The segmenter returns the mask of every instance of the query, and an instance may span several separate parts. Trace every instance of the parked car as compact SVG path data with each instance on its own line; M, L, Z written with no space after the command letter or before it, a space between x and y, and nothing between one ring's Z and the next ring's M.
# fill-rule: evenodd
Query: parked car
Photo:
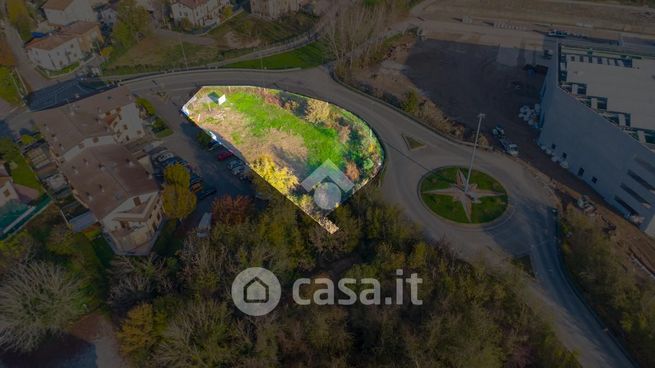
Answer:
M237 166L235 167L231 170L233 175L237 176L241 176L245 174L246 173L248 169L245 165L240 165L242 166Z
M230 151L226 149L222 149L216 156L219 161L223 161L229 158L234 156L234 154Z
M176 164L180 164L184 166L188 169L190 170L189 163L186 161L178 157L174 156L173 157L160 163L161 167L164 168L168 167L168 166Z
M242 161L237 158L231 160L227 163L227 167L229 170L233 170L234 168L239 166L243 166L244 164Z
M217 189L214 187L205 187L203 186L202 190L196 193L198 201L199 200L201 200L213 195L217 193Z
M216 141L212 140L208 145L208 150L211 151L212 151L221 147L223 147Z
M169 151L164 151L155 157L155 161L161 163L174 157L176 156L171 152Z
M505 132L503 127L500 125L496 125L496 127L492 130L492 134L496 137L498 138L502 138L505 136Z
M518 146L515 144L506 139L500 139L500 142L502 146L504 151L508 154L512 156L518 156L519 152L518 150Z

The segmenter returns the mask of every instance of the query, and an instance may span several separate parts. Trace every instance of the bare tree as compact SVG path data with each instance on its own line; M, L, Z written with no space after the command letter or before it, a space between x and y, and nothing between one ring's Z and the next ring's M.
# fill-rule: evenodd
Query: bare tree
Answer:
M366 64L383 43L386 37L385 30L388 25L402 14L402 10L407 8L406 0L385 0L376 5L368 5L359 2L330 15L323 32L329 49L336 62L337 70L350 72L359 63Z
M35 349L43 337L49 334L61 333L68 324L76 319L82 314L84 299L80 282L61 267L50 263L36 262L24 265L20 265L4 278L0 287L0 347L21 352L28 352Z
M171 289L173 285L168 277L168 271L163 260L153 255L149 255L151 256L138 258L134 257L119 257L112 261L110 272L112 281L109 291L109 303L114 307L123 310L129 309L138 302L152 298L157 293L162 293Z

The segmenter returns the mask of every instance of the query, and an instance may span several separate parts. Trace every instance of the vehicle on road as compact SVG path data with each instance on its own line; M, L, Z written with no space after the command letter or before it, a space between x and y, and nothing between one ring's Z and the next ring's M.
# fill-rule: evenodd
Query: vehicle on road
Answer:
M519 153L518 149L518 145L515 144L504 138L500 139L500 141L503 148L504 152L512 156L516 157Z
M567 32L554 29L550 31L547 34L548 37L563 38L567 37L570 34Z

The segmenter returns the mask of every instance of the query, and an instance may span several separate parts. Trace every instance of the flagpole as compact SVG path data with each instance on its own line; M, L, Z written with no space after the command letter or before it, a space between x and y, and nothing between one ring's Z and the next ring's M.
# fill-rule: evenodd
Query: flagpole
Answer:
M469 166L464 189L464 193L468 195L470 178L475 157L477 148L479 135L482 121L486 116L484 113L480 113L478 116L479 119L476 132L474 143L473 150Z

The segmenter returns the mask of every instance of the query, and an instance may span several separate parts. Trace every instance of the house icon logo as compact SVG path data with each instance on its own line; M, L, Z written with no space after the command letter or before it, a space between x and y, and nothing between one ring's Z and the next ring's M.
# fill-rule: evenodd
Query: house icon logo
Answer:
M252 267L243 271L237 275L233 282L231 290L232 298L236 307L246 314L253 316L261 316L270 312L276 307L280 300L281 296L281 286L276 276L270 271L264 268L258 267Z
M247 303L264 303L268 302L269 298L269 286L258 277L254 277L251 281L247 283L243 290L244 294L244 301Z

